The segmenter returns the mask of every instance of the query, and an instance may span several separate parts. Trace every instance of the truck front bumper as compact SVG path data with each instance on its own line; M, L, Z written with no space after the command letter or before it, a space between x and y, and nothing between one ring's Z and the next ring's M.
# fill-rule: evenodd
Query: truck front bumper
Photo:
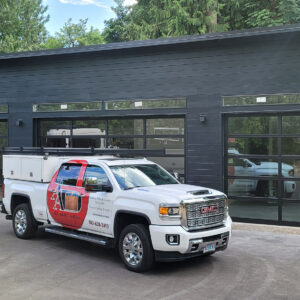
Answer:
M164 261L177 260L181 260L209 253L210 245L212 252L220 251L226 249L231 235L231 228L232 222L230 217L228 217L226 222L223 226L215 228L198 231L190 232L187 231L180 226L166 226L150 225L150 233L153 247L157 260ZM168 243L167 238L168 235L173 235L178 237L178 245Z

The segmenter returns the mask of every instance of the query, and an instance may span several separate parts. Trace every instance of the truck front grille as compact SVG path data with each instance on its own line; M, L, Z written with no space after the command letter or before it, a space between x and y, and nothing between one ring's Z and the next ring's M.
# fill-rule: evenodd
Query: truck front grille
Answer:
M185 223L185 227L189 230L193 230L210 227L218 226L223 224L226 214L226 198L218 198L218 199L199 201L200 202L184 203L186 218L184 218Z

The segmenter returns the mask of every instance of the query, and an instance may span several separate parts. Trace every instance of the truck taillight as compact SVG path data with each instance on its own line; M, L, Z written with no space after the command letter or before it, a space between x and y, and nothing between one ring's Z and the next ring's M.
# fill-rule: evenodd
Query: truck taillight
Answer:
M3 182L2 189L2 200L5 196L5 185Z

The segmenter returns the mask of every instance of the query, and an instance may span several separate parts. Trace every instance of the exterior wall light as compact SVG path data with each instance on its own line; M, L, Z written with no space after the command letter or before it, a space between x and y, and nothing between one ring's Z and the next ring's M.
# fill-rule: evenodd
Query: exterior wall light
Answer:
M199 119L201 124L207 123L206 122L207 120L207 116L204 114L200 114Z
M16 124L17 127L22 127L23 125L24 124L22 119L17 119L15 124Z

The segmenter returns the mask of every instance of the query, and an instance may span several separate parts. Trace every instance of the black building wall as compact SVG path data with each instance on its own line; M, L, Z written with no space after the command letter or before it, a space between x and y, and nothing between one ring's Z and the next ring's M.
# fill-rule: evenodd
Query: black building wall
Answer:
M188 183L198 184L219 189L223 189L223 148L222 113L241 109L235 108L222 108L222 95L247 95L285 93L299 93L300 63L300 33L294 32L262 36L246 37L151 47L80 54L55 55L47 57L23 58L0 61L0 103L9 103L9 113L7 117L9 122L9 146L32 146L34 142L34 118L79 116L83 117L157 114L161 115L176 114L186 115L186 178ZM102 100L151 99L167 97L187 97L187 109L157 110L137 112L122 111L116 112L99 111L93 112L32 113L32 103L97 101ZM265 107L260 105L259 110L282 110L280 106ZM207 115L207 123L201 124L199 120L200 113ZM14 126L19 118L23 119L24 127ZM245 106L244 111L257 110Z

